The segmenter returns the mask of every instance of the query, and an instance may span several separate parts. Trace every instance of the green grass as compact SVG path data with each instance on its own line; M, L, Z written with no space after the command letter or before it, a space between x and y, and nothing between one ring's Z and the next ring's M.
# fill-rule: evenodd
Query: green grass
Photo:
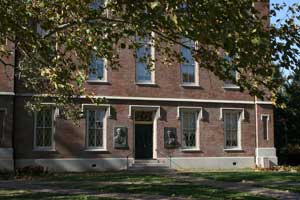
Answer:
M237 172L198 172L182 173L182 174L195 177L201 177L214 180L221 181L238 182L245 181L266 182L296 182L300 183L300 173L282 172L253 172L255 171L249 172L243 172L239 171Z
M270 200L271 198L253 195L248 193L237 191L227 190L210 186L190 184L188 182L175 179L162 174L135 174L123 172L103 172L99 173L72 173L52 174L52 175L36 177L36 176L30 177L34 180L39 180L41 185L45 185L45 188L50 187L55 187L67 189L80 189L84 191L87 191L103 193L122 193L131 194L154 195L161 195L169 197L180 197L201 199L220 200L230 199L235 200ZM113 200L106 198L98 198L94 196L84 195L68 195L48 193L32 193L24 189L23 191L13 190L0 190L0 200L39 200L41 199L66 200L72 199L77 200ZM104 184L108 181L114 184ZM130 183L124 183L126 182L132 182Z
M43 199L48 200L117 200L113 198L96 197L87 195L74 195L66 194L46 193L33 193L29 191L23 190L0 190L0 199L3 200L39 200Z
M182 174L194 177L200 177L213 180L220 181L235 182L250 181L254 183L258 187L262 187L281 190L287 190L300 193L300 173L286 172L257 172L251 171L244 172L238 171L240 172L196 172L182 173Z
M137 182L156 183L170 183L176 181L175 179L168 177L164 175L148 174L135 174L123 172L112 172L114 173L108 172L99 172L97 173L76 173L58 174L54 174L48 177L43 177L39 180L54 181L59 181L82 182L80 181L89 182Z
M242 199L247 200L269 200L273 198L270 198L259 196L250 195L249 193L239 192L238 191L226 190L214 187L201 185L166 185L152 184L148 185L140 184L131 184L133 185L122 186L124 185L102 186L97 186L93 188L101 192L114 192L138 194L161 195L171 197L181 197L201 199L220 200L230 199L234 200L238 200Z

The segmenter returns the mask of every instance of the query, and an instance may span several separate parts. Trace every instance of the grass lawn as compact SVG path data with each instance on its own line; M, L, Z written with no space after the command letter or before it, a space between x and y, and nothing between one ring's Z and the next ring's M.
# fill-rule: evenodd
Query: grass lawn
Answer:
M51 200L117 200L113 198L107 198L97 197L86 195L75 195L65 194L45 193L31 193L30 191L22 190L0 190L0 199L3 200L36 200L40 199Z
M69 189L80 189L86 191L101 193L118 193L148 195L160 195L170 197L183 197L188 199L192 198L199 199L222 200L228 199L235 200L271 200L272 198L254 195L244 192L228 190L210 186L191 184L173 178L163 174L156 174L151 175L147 174L135 174L123 172L114 172L112 173L106 172L100 173L76 173L54 174L47 176L30 177L34 180L39 180L39 184L49 188L54 187ZM65 200L73 199L78 200L84 199L85 200L114 200L107 198L102 198L86 195L80 195L41 193L32 193L24 188L22 191L18 190L0 190L0 200L38 200L42 199Z
M182 174L195 177L200 177L220 181L236 182L249 181L253 182L259 186L263 186L269 188L284 190L288 190L300 193L300 172L264 172L244 171L246 172L240 171L236 172L183 172Z

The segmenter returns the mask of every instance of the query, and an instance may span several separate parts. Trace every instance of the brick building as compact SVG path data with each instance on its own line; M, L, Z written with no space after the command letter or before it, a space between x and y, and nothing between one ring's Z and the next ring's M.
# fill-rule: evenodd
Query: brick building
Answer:
M61 171L79 171L113 169L123 169L140 159L158 160L163 163L171 163L171 168L241 168L252 167L256 165L264 167L277 163L277 159L274 146L273 109L271 102L258 100L245 93L241 93L238 87L227 81L222 81L206 70L200 69L193 59L190 50L177 46L178 50L182 52L186 59L186 63L174 63L172 67L167 67L159 62L155 62L155 70L149 72L146 68L146 64L134 57L132 51L124 50L120 51L120 62L123 67L115 71L110 69L105 59L99 58L93 58L89 71L89 78L86 84L87 91L93 92L99 97L105 97L107 101L104 105L94 105L82 96L79 100L84 116L80 121L79 127L61 117L63 111L52 106L50 102L44 102L49 106L38 113L30 113L24 108L26 100L30 99L33 94L26 93L14 78L12 67L0 67L0 169L9 169L40 165L52 170ZM148 53L153 57L157 56L154 49L145 48L148 40L142 40L143 46L137 50L138 57ZM13 64L15 60L13 56L7 59ZM189 45L194 45L189 40Z

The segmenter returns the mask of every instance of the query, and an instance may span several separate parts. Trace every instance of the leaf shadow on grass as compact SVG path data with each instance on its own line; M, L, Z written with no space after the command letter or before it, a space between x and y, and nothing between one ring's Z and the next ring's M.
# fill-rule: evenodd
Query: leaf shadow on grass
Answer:
M41 193L32 193L29 191L8 190L7 190L5 192L1 191L3 192L0 191L0 199L3 200L39 200L43 199L48 200L117 200L113 198L99 197L91 196L87 195L83 195L75 194L77 195L69 194L49 193L39 192Z

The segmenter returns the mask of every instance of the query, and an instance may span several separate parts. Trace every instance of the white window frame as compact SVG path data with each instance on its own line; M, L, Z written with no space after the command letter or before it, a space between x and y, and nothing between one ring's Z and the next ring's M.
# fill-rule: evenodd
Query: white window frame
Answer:
M82 111L86 112L85 113L85 122L86 126L85 131L85 151L102 151L106 152L107 150L107 130L108 118L111 117L111 106L108 104L99 104L101 105L93 104L82 104ZM105 114L103 120L103 143L102 147L98 147L88 146L88 122L88 110L100 110L100 109L104 110Z
M227 151L238 151L242 150L241 141L242 134L241 132L242 120L244 120L245 119L244 114L244 109L238 108L221 108L220 111L220 120L223 120L223 124L224 142L224 150ZM237 136L237 146L235 147L226 146L226 139L225 122L224 112L238 113L239 115L238 119Z
M200 151L200 122L202 118L202 107L192 107L178 106L177 109L177 119L180 120L180 130L182 141L183 139L182 132L183 134L182 127L181 114L183 111L188 112L195 112L196 114L196 123L195 140L195 147L191 148L188 148L182 147L181 151L188 151L186 152L193 151Z
M268 114L261 114L261 116L262 126L263 127L263 124L264 123L263 118L266 117L267 118L266 122L267 124L266 125L266 129L267 133L266 134L267 138L265 139L264 137L264 133L262 128L263 138L265 140L267 140L268 142L269 138L269 123L270 115Z
M108 82L107 73L108 75L107 64L107 59L105 58L99 58L95 57L98 59L103 59L103 78L101 79L95 79L97 80L90 79L89 74L90 74L89 71L89 67L88 70L88 77L87 82L90 83L106 83ZM91 62L90 66L92 64Z
M199 81L199 63L194 59L193 58L194 62L194 75L195 81L193 82L183 82L182 71L182 67L183 63L180 63L180 82L182 87L198 87L200 86ZM196 50L198 46L198 41L194 41L194 46ZM182 48L186 48L181 46L180 52Z
M137 67L138 59L136 56L135 61L135 84L138 85L155 85L155 62L152 62L153 69L150 71L151 79L152 80L146 81L139 81L137 77ZM150 55L152 60L155 60L155 48L153 42L155 41L151 41L151 40L147 42L140 42L138 43L150 45ZM154 38L155 36L154 32L151 32L151 37Z
M37 138L36 134L37 124L37 112L34 112L34 151L55 151L55 131L56 133L55 128L54 123L55 125L55 119L58 114L58 108L53 107L53 104L49 103L43 103L41 104L48 105L51 109L51 118L52 122L51 123L52 127L51 128L52 130L51 141L52 139L51 144L53 145L49 146L44 146L46 147L41 146L37 146Z

